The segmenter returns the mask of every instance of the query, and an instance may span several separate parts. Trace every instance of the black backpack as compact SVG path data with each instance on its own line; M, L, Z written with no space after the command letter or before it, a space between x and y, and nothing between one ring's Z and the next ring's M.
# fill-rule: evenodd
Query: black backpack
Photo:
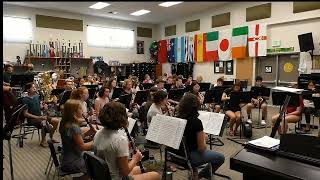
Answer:
M244 122L242 126L243 126L243 135L247 138L251 138L252 136L252 125L250 123L246 122Z

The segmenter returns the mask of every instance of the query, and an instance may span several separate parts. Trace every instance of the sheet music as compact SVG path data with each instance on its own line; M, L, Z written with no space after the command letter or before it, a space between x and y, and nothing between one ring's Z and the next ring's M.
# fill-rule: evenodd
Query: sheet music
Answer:
M182 139L187 121L183 119L168 116L157 114L157 115L153 117L146 136L146 139L157 143L166 145L175 149L179 149L180 144Z
M131 134L131 133L136 122L136 120L132 118L128 117L128 121L129 123L128 128L127 128L129 133ZM124 135L125 137L126 135L125 130L123 129L119 129L118 132Z
M295 93L301 94L304 90L305 89L298 89L285 87L279 86L272 88L272 90L281 91Z
M210 134L218 136L220 134L221 128L222 127L225 114L216 113L203 111L199 111L199 115L198 117L202 122L204 130L204 132Z
M250 144L261 147L266 148L271 148L280 144L280 140L279 139L275 139L268 136L264 136L264 137L254 140L247 142Z

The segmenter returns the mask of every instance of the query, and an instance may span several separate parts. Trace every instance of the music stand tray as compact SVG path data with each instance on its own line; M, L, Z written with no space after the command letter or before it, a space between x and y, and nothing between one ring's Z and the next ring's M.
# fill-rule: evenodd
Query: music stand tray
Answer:
M121 88L116 88L113 93L112 95L112 99L114 99L119 98L121 94L124 90Z
M152 83L143 83L142 85L145 90L149 89L155 85Z
M185 92L185 89L183 88L179 89L170 89L169 93L169 97L168 95L169 99L171 99L176 101L180 101L180 100L183 96Z
M58 88L60 89L54 89L51 91L51 95L53 95L57 96L64 92L66 90L64 89Z
M126 95L121 95L119 98L119 102L125 105L127 109L129 109L131 100L132 98L132 94L124 94Z
M210 89L211 83L199 83L200 87L200 92L204 92Z
M146 102L149 94L149 91L145 90L141 91L137 91L137 93L135 97L134 102L138 104L139 105L140 105L144 102Z

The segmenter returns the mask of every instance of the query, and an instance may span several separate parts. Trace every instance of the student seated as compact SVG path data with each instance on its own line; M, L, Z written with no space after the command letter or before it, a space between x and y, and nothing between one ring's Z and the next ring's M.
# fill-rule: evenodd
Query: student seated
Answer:
M291 106L293 105L288 104L287 109L285 116L285 127L283 130L283 125L280 125L278 129L278 133L281 134L285 134L287 132L288 128L288 123L296 123L301 120L301 114L304 107L303 100L301 96L299 96L299 106L297 107ZM277 119L278 119L279 115L279 113L278 113L272 117L272 126L274 126Z
M106 89L107 87L110 91L109 95L109 99L113 99L112 98L113 93L117 86L117 82L116 79L112 78L111 78L107 81L106 85Z
M185 87L182 80L183 79L181 75L177 76L176 80L171 89L178 89L185 88Z
M313 102L314 101L305 99L303 100L304 104L304 108L303 111L305 115L306 125L306 126L304 130L305 132L309 132L310 130L310 123L311 117L310 119L311 114L317 113L316 112L316 110ZM308 90L314 92L315 92L316 88L315 90L315 85L313 81L309 81L308 84Z
M91 140L90 142L84 143L83 137L96 134L96 130L87 128L80 128L80 125L82 117L83 110L82 108L82 104L80 100L73 100L71 99L66 102L64 106L62 119L60 125L59 130L61 137L62 142L61 165L61 169L66 172L79 173L83 173L85 174L79 178L82 180L89 180L88 174L86 175L87 171L84 159L83 160L82 153L84 151L89 151L93 149L93 141Z
M190 85L191 85L193 81L193 78L190 74L189 76L186 82L185 81L185 86Z
M199 92L200 90L200 86L197 81L193 81L191 84L191 86L190 93L191 93L197 96L201 105L203 104L204 100L204 96Z
M247 114L248 118L247 122L250 123L252 123L251 116L251 112L252 108L258 107L260 105L261 110L262 108L262 116L261 125L266 125L266 123L265 121L267 117L267 101L265 101L269 99L269 97L259 97L255 98L252 98L250 103L247 104ZM256 78L256 82L254 87L265 87L262 84L262 78L261 76L257 76Z
M223 80L224 82L223 78L218 78L217 81L217 83L210 87L210 89L214 89L216 87L222 87L223 85ZM222 104L220 103L221 104L217 103L213 103L213 110L215 113L219 113L221 110Z
M111 176L113 180L153 180L160 180L160 175L155 172L149 172L142 174L140 168L136 164L142 159L142 155L139 150L133 155L132 160L128 161L129 151L128 143L128 138L122 135L118 130L124 128L128 128L128 118L126 114L126 109L124 105L120 103L116 102L110 102L104 106L100 113L99 118L104 128L97 132L94 138L94 151L97 156L105 160L108 166Z
M41 110L41 109L46 110L48 110L48 106L42 102L41 102L40 97L37 93L37 90L34 83L33 82L31 83L27 83L25 86L28 95L22 99L22 103L27 105L27 109L23 113L24 115L27 119L28 125L32 125L36 127L41 130L41 141L40 146L45 147L47 146L46 141L46 131L47 131L51 132L49 134L53 142L58 142L57 140L53 139L53 135L60 121L56 118L50 117L46 115L42 115ZM49 127L48 125L47 123L49 123Z
M143 82L143 84L148 83L153 83L152 79L150 77L148 73L147 75L146 73L145 78Z
M150 107L147 114L147 120L148 126L149 126L153 117L154 116L158 114L165 114L164 111L164 106L166 106L168 102L168 94L166 92L162 91L158 91L154 93L153 98L153 103Z
M220 153L209 150L207 150L206 140L207 136L203 131L203 126L201 120L198 119L199 114L198 111L200 108L200 103L198 97L190 93L188 93L182 98L179 104L179 109L177 117L179 118L186 119L187 123L185 128L184 135L186 139L186 145L190 153L190 158L192 169L193 167L194 175L193 180L197 180L202 177L198 177L198 172L197 167L206 163L210 163L212 167L212 171L214 172L224 163L225 159L224 155ZM203 174L201 171L199 175Z
M241 86L240 81L232 86L232 88L229 88L224 91L222 97L221 101L225 101L225 105L226 113L225 113L230 119L230 129L229 134L230 136L237 135L239 134L237 130L240 124L241 118L241 116L240 111L241 113L240 103L235 104L231 104L230 101L230 96L232 92L240 92L241 90ZM240 100L234 100L234 99L231 101L240 102ZM234 129L234 124L236 124L235 128Z
M97 118L99 115L99 113L101 109L102 109L104 105L110 101L109 98L109 94L110 90L108 88L104 87L102 87L101 89L100 87L98 94L98 98L96 98L95 103L95 111Z

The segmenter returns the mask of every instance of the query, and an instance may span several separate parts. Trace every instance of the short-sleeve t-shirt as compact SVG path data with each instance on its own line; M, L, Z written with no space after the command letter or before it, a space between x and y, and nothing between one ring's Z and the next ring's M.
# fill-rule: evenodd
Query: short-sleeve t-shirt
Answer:
M153 117L158 114L163 114L162 111L158 109L155 103L153 103L150 107L147 114L147 119L148 125L149 125Z
M40 96L38 95L36 95L31 97L27 96L22 99L22 103L27 105L28 111L28 113L33 114L31 115L41 116L40 98Z
M112 130L105 128L104 128L99 131L96 134L94 138L94 153L99 157L105 160L109 168L112 180L120 180L122 179L119 168L117 164L117 158L122 157L129 156L129 143L127 137L126 137L117 131L119 130Z
M73 137L75 135L81 135L82 133L80 127L77 125L72 125L71 127L67 127L61 131L62 148L61 159L61 165L62 169L73 172L83 172L85 168L85 165L84 160L81 156L82 152L79 145L74 142Z
M287 113L291 113L295 111L296 111L297 107L292 106L288 105L287 109ZM299 97L299 107L303 108L304 107L303 98L301 97Z
M203 126L201 120L195 117L189 119L187 119L187 123L185 128L184 135L186 139L186 143L189 150L190 151L196 151L198 148L197 138L197 134L202 131L203 131Z

